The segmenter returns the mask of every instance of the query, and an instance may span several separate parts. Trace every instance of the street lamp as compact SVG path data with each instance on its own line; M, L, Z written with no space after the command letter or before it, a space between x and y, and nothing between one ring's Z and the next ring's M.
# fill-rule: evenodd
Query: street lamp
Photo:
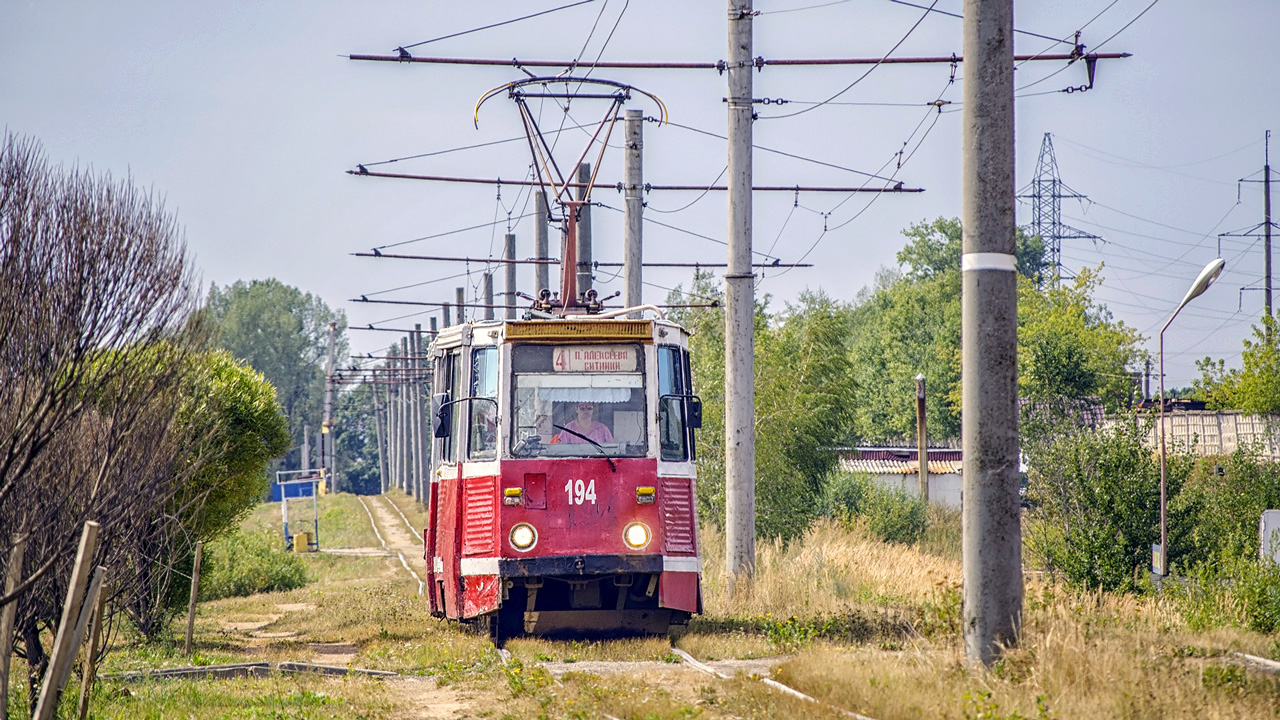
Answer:
M1199 274L1180 303L1163 326L1159 334L1159 408L1158 412L1160 455L1160 542L1158 549L1153 547L1153 571L1162 577L1168 575L1166 468L1166 435L1164 419L1164 333L1177 315L1189 302L1204 293L1223 271L1226 262L1221 258L1215 258Z

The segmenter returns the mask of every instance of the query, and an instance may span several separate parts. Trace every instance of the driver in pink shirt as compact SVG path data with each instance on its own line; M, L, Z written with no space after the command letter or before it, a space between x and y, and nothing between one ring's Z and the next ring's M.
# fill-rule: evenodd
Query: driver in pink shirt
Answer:
M594 404L590 402L582 402L577 405L577 418L567 423L565 428L574 432L562 432L552 441L566 444L585 443L584 439L572 433L576 432L598 443L613 443L614 439L608 426L594 419Z

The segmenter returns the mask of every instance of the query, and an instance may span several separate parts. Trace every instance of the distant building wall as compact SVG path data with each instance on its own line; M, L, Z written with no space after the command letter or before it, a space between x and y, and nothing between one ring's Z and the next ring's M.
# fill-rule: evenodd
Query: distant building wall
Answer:
M867 475L884 488L900 490L914 496L919 495L919 465L915 460L907 462L890 460L844 459L841 463L842 470ZM928 466L929 499L931 504L959 510L961 506L961 460L930 460ZM932 449L928 455L934 456Z
M1239 447L1247 445L1255 447L1264 457L1274 461L1280 461L1280 415L1252 415L1239 411L1173 411L1165 414L1164 419L1166 438L1169 448L1192 448L1195 454L1201 456L1225 455L1235 452ZM1158 449L1158 425L1153 422L1148 439L1152 447Z

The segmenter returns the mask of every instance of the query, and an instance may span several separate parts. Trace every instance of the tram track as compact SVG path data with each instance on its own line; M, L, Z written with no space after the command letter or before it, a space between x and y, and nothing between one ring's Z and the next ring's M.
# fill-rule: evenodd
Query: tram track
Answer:
M779 693L807 702L855 720L876 720L871 717L824 702L771 678L750 672L748 677ZM363 497L357 496L368 517L376 535L384 548L399 559L402 565L419 583L419 595L423 592L424 585L420 576L410 568L403 554L388 544L380 529L372 511ZM672 653L679 657L682 665L724 681L733 680L732 676L696 659L689 653L679 648L672 642L670 648ZM409 530L410 537L421 543L421 538L406 516L391 499L384 495L380 498L398 515ZM495 644L494 649L504 667L508 666L514 661L510 650ZM619 720L614 716L599 710L600 715L608 720ZM562 684L561 680L553 674L552 679L557 685ZM613 661L624 667L628 661Z
M754 673L748 673L747 677L787 696L810 703L854 720L876 720L875 718L827 703L771 678ZM670 647L672 653L679 657L682 665L724 681L733 680L732 676L696 659L689 653L677 647L672 643ZM493 646L505 668L514 660L511 652L505 648ZM622 666L630 665L632 661L596 661L608 663L612 662ZM557 676L551 674L552 681L559 685L564 684ZM614 716L599 710L601 716L615 720Z
M397 557L403 567L418 583L418 594L422 595L425 591L425 582L410 566L401 552L389 545L380 530L372 512L362 496L356 495L357 499L365 510L375 534L384 549ZM408 524L407 517L405 523Z

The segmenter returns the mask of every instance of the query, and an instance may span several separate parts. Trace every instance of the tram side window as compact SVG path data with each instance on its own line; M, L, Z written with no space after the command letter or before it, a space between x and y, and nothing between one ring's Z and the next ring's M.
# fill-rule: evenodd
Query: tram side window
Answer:
M452 350L438 360L435 374L438 392L447 393L450 401L461 397L460 393L462 376L461 357L457 350ZM458 447L460 440L461 413L466 403L451 404L450 420L451 424L449 436L440 439L440 462L445 463L458 462Z
M659 420L661 458L666 461L683 461L691 459L686 417L686 396L690 391L688 379L687 356L678 346L658 346Z
M498 356L497 347L482 347L472 351L470 396L474 399L469 401L469 445L468 458L472 460L487 460L496 458L497 446L497 432ZM492 398L492 402L480 398Z

